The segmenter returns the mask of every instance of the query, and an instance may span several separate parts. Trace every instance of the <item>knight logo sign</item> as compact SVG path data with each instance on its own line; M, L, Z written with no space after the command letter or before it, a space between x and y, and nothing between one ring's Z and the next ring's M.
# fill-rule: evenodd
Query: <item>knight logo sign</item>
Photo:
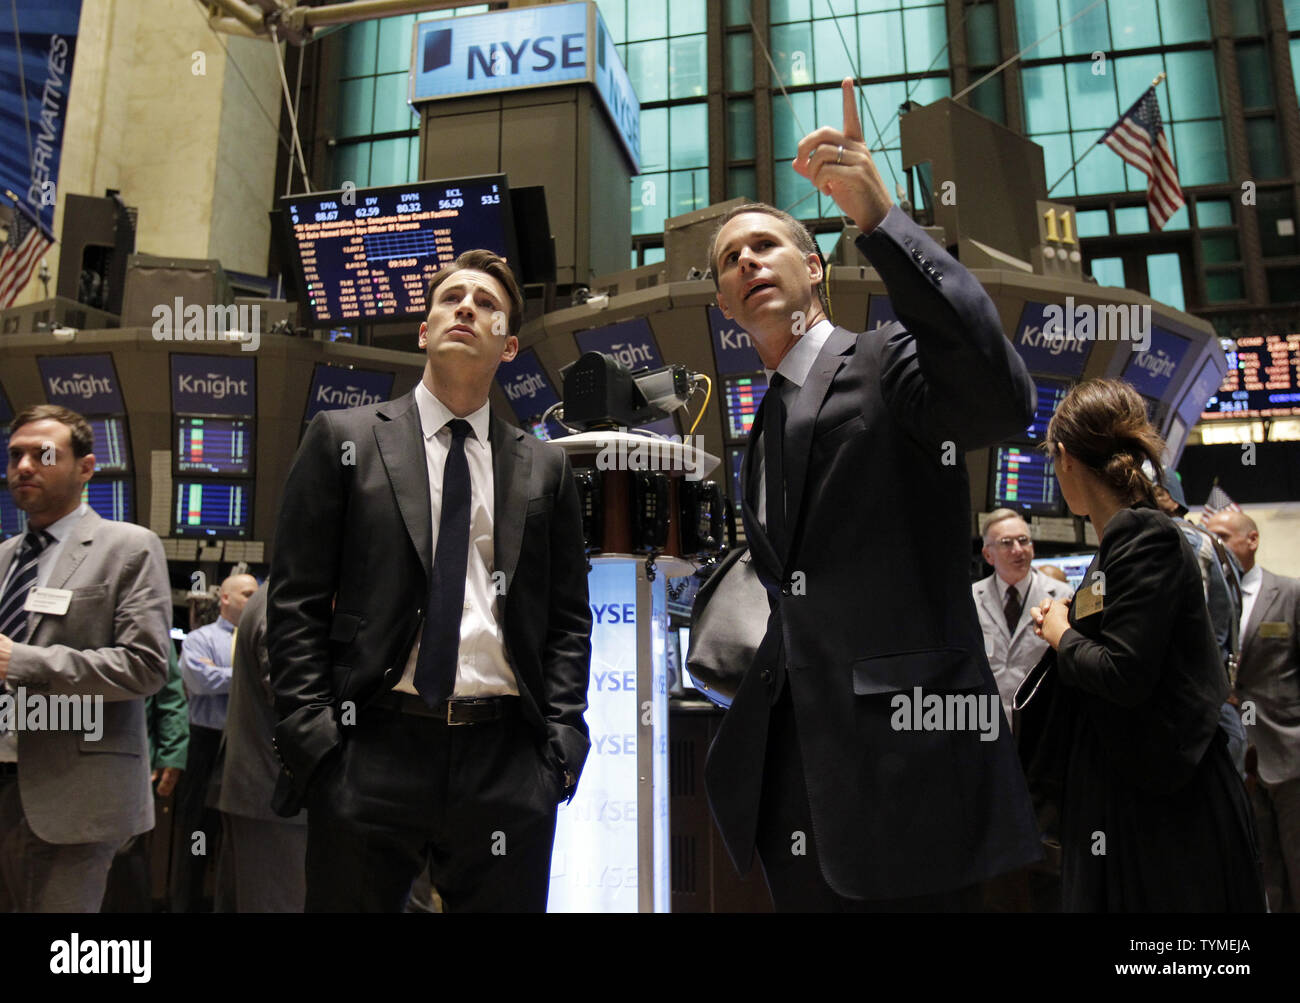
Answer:
M762 369L763 364L752 342L751 336L735 322L727 319L718 307L709 307L708 315L717 372L720 376L754 373Z
M38 367L48 403L63 406L83 414L118 414L126 412L111 354L89 355L48 357L38 358Z
M390 400L395 377L393 373L356 369L319 363L315 367L305 419L310 420L321 411L345 409L384 402Z
M172 410L178 414L256 417L256 393L255 360L251 358L233 358L222 355L177 355L171 355Z
M521 421L528 421L538 417L560 400L533 350L528 349L519 353L513 361L502 362L497 371L497 379L516 417Z
M664 365L648 321L644 318L634 318L626 321L575 333L580 353L595 351L612 357L632 372L646 368L657 368Z
M1153 327L1150 331L1150 341L1145 351L1134 351L1120 376L1128 382L1142 395L1159 400L1167 399L1170 388L1177 382L1175 378L1180 372L1179 368L1189 348L1189 341L1164 329Z
M1014 340L1015 347L1030 371L1041 374L1080 377L1086 365L1094 343L1093 339L1077 337L1075 331L1054 321L1059 305L1034 302L1026 302Z
M470 95L585 82L595 87L637 174L640 169L639 102L595 2L579 2L542 5L496 11L480 15L424 21L415 25L409 87L409 103Z

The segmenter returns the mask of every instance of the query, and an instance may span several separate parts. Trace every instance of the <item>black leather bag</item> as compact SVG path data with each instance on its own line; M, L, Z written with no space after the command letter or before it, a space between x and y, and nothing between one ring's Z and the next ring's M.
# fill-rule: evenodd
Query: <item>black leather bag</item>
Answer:
M1016 743L1044 843L1049 847L1060 848L1060 815L1066 776L1080 711L1075 693L1060 683L1055 650L1049 648L1019 686L1013 701Z
M699 589L694 600L687 668L700 691L715 704L725 708L730 706L766 632L770 609L766 591L759 579L747 547L730 550L709 578Z

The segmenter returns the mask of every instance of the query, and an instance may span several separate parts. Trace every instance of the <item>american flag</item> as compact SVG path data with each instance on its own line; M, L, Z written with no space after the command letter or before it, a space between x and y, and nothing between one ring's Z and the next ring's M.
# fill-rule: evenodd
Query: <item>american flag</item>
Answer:
M1241 511L1240 507L1216 482L1212 487L1208 497L1203 507L1203 518L1207 519L1222 510Z
M1153 85L1098 142L1107 145L1128 163L1145 174L1149 179L1147 191L1148 210L1156 229L1162 229L1172 215L1185 203L1172 155L1163 127L1160 109Z
M0 309L7 309L27 283L37 263L53 243L38 223L18 201L15 205L8 240L0 251Z

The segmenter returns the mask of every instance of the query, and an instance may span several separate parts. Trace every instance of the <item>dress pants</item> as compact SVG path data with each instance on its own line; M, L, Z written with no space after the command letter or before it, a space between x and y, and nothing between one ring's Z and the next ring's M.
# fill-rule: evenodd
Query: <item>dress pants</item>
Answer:
M214 868L218 856L221 827L219 812L207 805L209 787L220 747L222 731L190 723L186 765L175 790L175 826L170 883L171 912L211 911L211 904L205 900L205 878L209 868ZM203 832L202 853L195 854L195 832Z
M222 841L218 863L217 888L228 893L219 897L215 911L245 913L302 913L305 900L305 863L307 832L306 825L255 818L221 811Z
M949 892L895 899L858 900L841 896L830 888L821 872L798 741L797 726L789 688L786 684L778 701L771 710L764 764L756 846L775 909L779 912L951 912L978 911L982 902L978 884ZM856 796L854 791L844 791L845 798Z
M1270 912L1300 912L1300 777L1275 784L1266 784L1258 780L1250 797L1255 816L1266 895Z
M308 787L307 912L402 912L414 883L426 866L446 912L544 912L549 889L550 863L561 782L542 752L543 745L518 714L518 700L508 700L509 713L501 720L454 726L431 716L373 707L359 711L357 724L345 732L342 748L323 761Z
M41 912L92 913L99 912L104 896L109 869L118 846L116 842L57 844L45 842L32 831L23 811L17 777L10 774L0 776L0 912Z

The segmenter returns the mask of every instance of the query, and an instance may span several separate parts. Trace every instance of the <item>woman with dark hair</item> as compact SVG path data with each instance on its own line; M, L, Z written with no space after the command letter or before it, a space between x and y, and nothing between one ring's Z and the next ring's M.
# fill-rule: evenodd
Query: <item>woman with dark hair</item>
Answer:
M1063 909L1070 911L1263 911L1264 903L1252 816L1244 787L1231 762L1217 721L1228 685L1211 626L1195 556L1172 521L1154 506L1151 483L1141 469L1146 460L1159 476L1164 443L1149 422L1142 398L1122 380L1093 380L1074 387L1051 419L1046 438L1062 493L1072 513L1091 519L1101 547L1072 602L1046 600L1033 613L1037 632L1056 650L1059 696L1074 709L1061 806L1062 883Z

